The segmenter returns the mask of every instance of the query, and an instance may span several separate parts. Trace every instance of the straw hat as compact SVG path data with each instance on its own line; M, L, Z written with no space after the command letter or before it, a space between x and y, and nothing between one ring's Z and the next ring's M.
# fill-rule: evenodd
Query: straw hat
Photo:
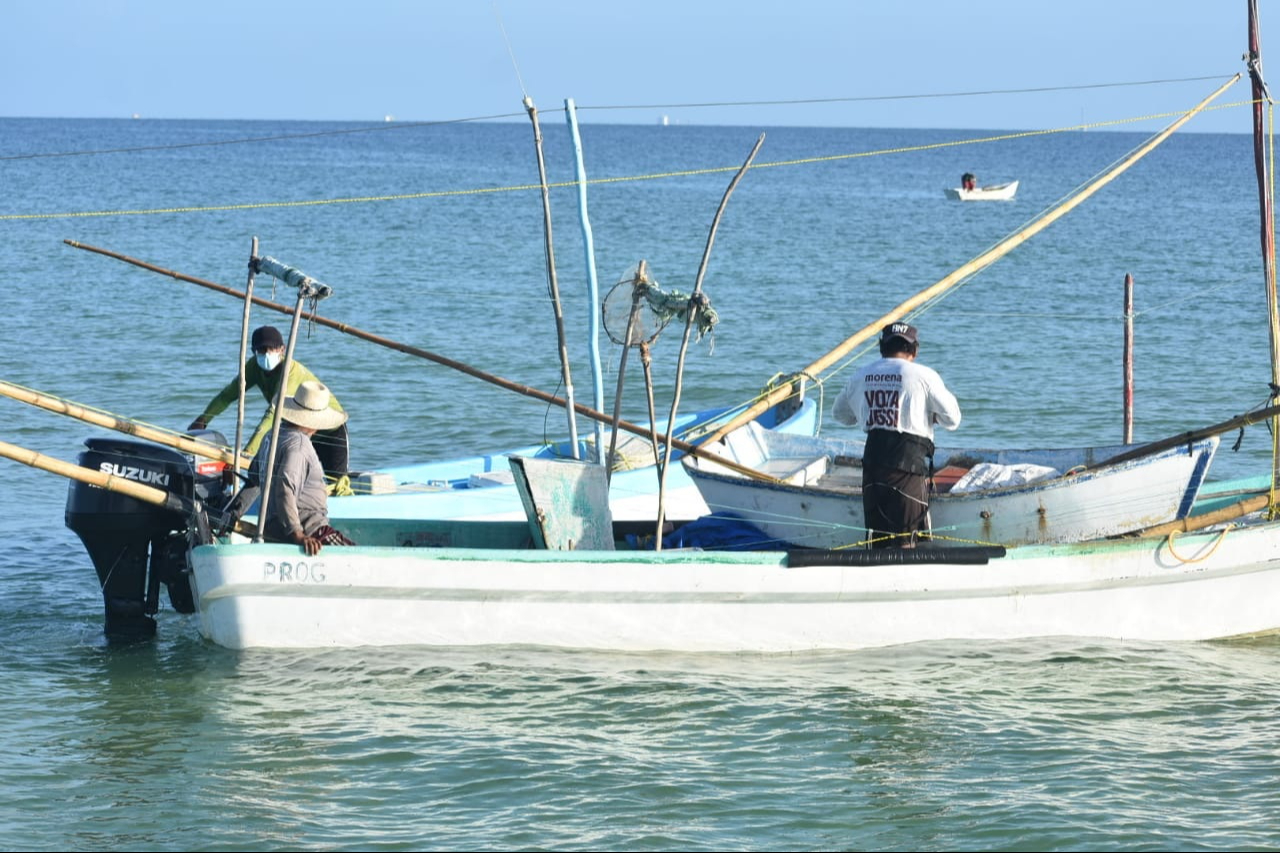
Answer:
M317 381L306 381L300 384L294 396L285 399L282 414L283 419L297 425L318 430L327 430L336 428L347 420L347 412L330 408L331 395L328 387Z

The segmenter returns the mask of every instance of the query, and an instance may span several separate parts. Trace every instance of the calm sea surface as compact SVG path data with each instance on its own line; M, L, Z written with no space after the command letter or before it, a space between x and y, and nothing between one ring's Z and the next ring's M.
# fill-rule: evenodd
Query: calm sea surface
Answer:
M107 647L94 569L64 520L62 478L0 459L0 846L10 850L673 849L1280 849L1280 644L942 643L843 655L695 656L491 649L230 652L200 641L193 618L163 611L155 643ZM363 126L309 123L0 119L0 378L168 428L183 428L236 369L241 305L232 298L63 244L70 238L241 289L251 244L333 286L320 314L550 392L559 388L554 318L548 298L533 134L527 123ZM1136 438L1155 439L1230 418L1265 401L1270 378L1250 139L1245 135L1177 135L1084 205L917 317L924 361L946 376L965 409L957 443L998 446L1116 443L1122 438L1123 275L1136 279ZM713 340L690 348L680 410L745 402L775 374L799 371L852 334L1022 226L1143 141L1148 133L1087 132L930 147L999 132L768 128L758 159L729 200L703 285L722 318ZM664 287L691 290L720 197L762 128L586 125L583 138L588 195L602 293L644 258ZM500 449L567 433L560 410L320 326L304 333L297 352L349 408L355 469ZM553 187L554 245L578 400L590 402L584 250L575 189ZM73 461L94 427L0 398L0 440ZM984 181L1021 180L1016 202L956 205L942 197L967 169ZM1258 426L1214 463L1218 478L1253 473L1268 460L1270 437ZM573 153L559 113L543 113L549 181L573 178ZM680 334L672 328L656 344L657 407L670 407ZM627 418L646 417L639 370L628 377ZM259 277L256 294L292 305L292 293ZM606 344L605 395L611 401L619 352ZM288 317L255 308L254 322L287 326ZM828 376L827 401L849 373Z

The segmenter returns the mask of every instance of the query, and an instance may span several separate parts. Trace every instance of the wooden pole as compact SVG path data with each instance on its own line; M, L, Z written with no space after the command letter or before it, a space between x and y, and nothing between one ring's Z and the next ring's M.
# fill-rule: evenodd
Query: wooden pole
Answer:
M1022 230L1010 236L860 330L803 370L798 375L816 376L825 371L862 343L878 334L885 325L900 320L910 312L921 307L958 283L993 263L1065 215L1133 165L1240 79L1238 74L1157 135L1075 195ZM775 389L708 437L708 444L757 417L771 406L793 394L789 383Z
M1271 383L1273 400L1280 396L1280 315L1277 308L1277 294L1274 233L1274 202L1267 158L1264 105L1269 104L1271 99L1262 74L1257 0L1248 0L1248 51L1245 56L1251 80L1254 154L1260 213L1260 244L1270 332ZM1272 493L1274 497L1280 489L1280 417L1272 422L1273 448L1272 471ZM1273 505L1270 512L1272 519L1277 515L1277 508Z
M269 452L266 454L259 509L259 532L253 541L261 543L269 515L268 510L278 446L278 437L282 424L284 403L288 396L289 372L292 366L302 311L305 301L309 298L316 297L317 293L311 286L311 279L306 279L298 284L298 295L290 329L289 338L281 368L281 377L274 404L274 416L269 441Z
M372 334L355 327L312 313L307 316L308 321L396 351L437 363L499 387L561 407L570 405L565 400L530 386L522 385L426 350ZM781 481L670 435L665 435L620 419L616 426L636 435L669 443L677 449L714 462L752 478L769 482ZM169 277L242 299L246 295L227 286L160 267L113 251L67 239L63 242L72 247L110 257ZM613 420L610 416L575 402L572 407L579 414L606 424ZM293 308L253 296L252 303L290 316Z
M640 341L639 351L645 382L647 409L651 425L656 422L656 411L654 393L654 384L651 366L652 362L651 347L649 341ZM656 464L660 450L656 439L651 441L651 447Z
M251 250L242 316L242 324L240 346L238 356L238 385L237 408L234 448L238 452L243 446L243 435L247 385L246 380L246 352L249 346L250 338L249 326L252 302L252 295L255 283L256 265L254 261L258 256L259 241L256 235L251 240ZM232 477L233 494L240 488L240 481L238 477Z
M554 313L562 376L565 389L566 409L572 458L579 459L576 419L574 411L574 394L554 254L549 194L543 150L543 140L535 106L531 98L526 95L523 102L533 126L541 192L543 214L545 257L549 291Z
M1211 426L1187 432L1143 445L1121 453L1093 466L1094 469L1107 465L1113 465L1139 458L1173 447L1192 443L1216 435L1249 426L1270 418L1280 417L1280 404L1238 416Z
M1124 320L1123 387L1123 444L1132 444L1133 436L1133 385L1134 303L1133 276L1127 272L1124 279Z
M686 324L678 356L673 396L668 423L674 423L677 414L682 388L683 370L692 329L703 300L702 286L718 227L730 196L747 171L763 143L765 136L762 132L746 159L729 184L724 193L711 225L686 314ZM655 550L661 550L665 512L665 488L666 476L671 457L671 445L667 444L658 470L659 482L655 543Z
M612 468L617 445L618 425L620 421L626 368L629 356L629 351L633 344L637 319L639 315L642 284L646 281L646 261L641 259L631 283L632 287L632 303L619 362L614 401L613 420L611 427L610 444L607 457L601 457L606 471L606 483L611 480ZM650 427L654 428L654 420L651 412ZM656 442L655 444L655 465L657 462Z

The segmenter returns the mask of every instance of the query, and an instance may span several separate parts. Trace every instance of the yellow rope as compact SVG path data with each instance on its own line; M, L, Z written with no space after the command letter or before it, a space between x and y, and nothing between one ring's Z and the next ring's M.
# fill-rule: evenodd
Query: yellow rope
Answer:
M118 216L134 216L301 207L414 200L458 196L542 190L541 183L510 186L308 200L252 202L232 204L125 210L113 210L46 213L0 214L0 221L17 220L83 218ZM752 169L805 165L895 154L919 152L968 145L991 143L1136 123L1186 114L1186 111L1173 111L1123 119L1082 124L1059 128L1011 133L992 136L878 150L753 164ZM587 179L586 184L597 185L709 175L738 171L742 166L736 165L638 175ZM550 189L578 186L575 180L547 184ZM1251 105L1252 100L1209 107L1205 110Z
M999 547L999 543L941 535L936 532L920 532L920 538L929 540L944 541L968 545L991 547ZM909 533L887 534L881 536L865 539L861 541L836 546L828 550L843 550L862 547L876 543L911 536L910 532Z
M1185 558L1178 554L1174 547L1174 541L1178 531L1171 531L1168 535L1166 544L1170 554L1181 563L1186 564L1191 564L1203 561L1213 554L1223 542L1228 531L1233 529L1234 525L1227 525L1220 532L1212 547L1205 553L1198 557L1194 558Z
M1 214L0 220L69 218L148 215L276 208L319 206L326 205L408 200L437 197L532 190L541 190L541 184L530 184L505 187L438 191L407 194L277 202L258 202L237 204L130 210L96 211L29 214ZM549 186L569 186L574 184L566 182Z
M942 535L935 531L927 535L930 539L957 543L969 545L989 547L999 547L1000 543L991 542L989 541Z

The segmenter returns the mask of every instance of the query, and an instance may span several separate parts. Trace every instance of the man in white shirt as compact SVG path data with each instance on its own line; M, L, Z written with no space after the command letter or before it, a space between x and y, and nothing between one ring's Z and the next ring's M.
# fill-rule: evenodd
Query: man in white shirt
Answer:
M928 510L935 424L952 431L959 426L961 414L958 402L935 370L917 363L918 335L916 328L905 323L892 323L884 327L880 341L881 358L860 370L838 395L831 413L838 422L849 425L861 424L867 434L863 463L863 508L872 548L914 548L918 534L929 530Z

